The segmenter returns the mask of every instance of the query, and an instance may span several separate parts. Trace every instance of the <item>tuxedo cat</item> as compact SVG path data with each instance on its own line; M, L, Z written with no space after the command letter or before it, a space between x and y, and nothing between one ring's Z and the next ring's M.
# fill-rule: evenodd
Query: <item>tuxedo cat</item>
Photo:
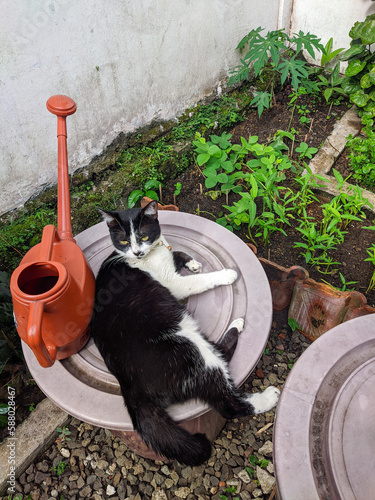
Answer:
M135 429L146 443L161 455L188 465L198 465L209 459L212 447L205 435L199 433L192 435L176 424L167 412L168 406L195 398L206 402L226 418L240 417L268 411L276 405L280 392L276 387L268 387L263 393L243 394L233 383L228 368L228 363L234 351L238 337L244 326L244 322L241 318L232 322L220 343L215 345L202 334L196 322L186 309L181 300L221 285L230 285L236 280L237 274L234 270L224 269L200 275L201 264L183 252L172 252L162 235L157 217L157 203L152 201L144 209L130 209L119 212L100 211L107 223L115 251L103 262L96 280L96 299L91 328L93 338L109 370L118 380L126 406ZM194 274L183 276L178 273L184 266Z

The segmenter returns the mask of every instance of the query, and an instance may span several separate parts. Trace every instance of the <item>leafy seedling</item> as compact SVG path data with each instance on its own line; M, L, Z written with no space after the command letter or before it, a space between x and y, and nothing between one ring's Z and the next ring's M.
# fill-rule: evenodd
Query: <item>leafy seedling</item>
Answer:
M59 442L68 441L71 439L68 437L71 433L70 430L66 426L62 428L60 427L57 428L57 432L59 433L58 439L61 441Z
M150 199L158 201L159 197L156 191L163 186L161 182L155 179L149 179L145 184L143 189L138 189L131 192L128 198L127 203L128 208L133 208L141 198L146 197L150 198Z
M300 159L304 158L308 157L307 158L311 159L314 154L318 151L318 149L313 147L309 147L307 143L303 142L301 142L299 146L294 150L298 153L300 153L299 156Z
M288 318L288 324L292 331L293 333L296 330L301 330L301 328L298 323L294 318Z

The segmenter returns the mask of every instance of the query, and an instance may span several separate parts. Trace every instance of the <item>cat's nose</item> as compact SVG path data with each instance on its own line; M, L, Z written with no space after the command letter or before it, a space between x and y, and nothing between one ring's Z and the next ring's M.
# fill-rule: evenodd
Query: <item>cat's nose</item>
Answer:
M140 250L136 250L134 251L133 252L134 256L138 257L142 255L142 252Z

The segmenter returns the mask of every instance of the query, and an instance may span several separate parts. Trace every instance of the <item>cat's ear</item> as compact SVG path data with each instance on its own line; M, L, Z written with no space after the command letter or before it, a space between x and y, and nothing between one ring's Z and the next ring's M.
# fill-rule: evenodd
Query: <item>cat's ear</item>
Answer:
M153 218L153 219L157 219L158 215L158 202L153 200L145 206L142 210L142 215L144 215Z
M108 227L113 228L119 225L119 223L116 217L116 212L106 211L99 208L96 209L101 213L103 220L107 223Z

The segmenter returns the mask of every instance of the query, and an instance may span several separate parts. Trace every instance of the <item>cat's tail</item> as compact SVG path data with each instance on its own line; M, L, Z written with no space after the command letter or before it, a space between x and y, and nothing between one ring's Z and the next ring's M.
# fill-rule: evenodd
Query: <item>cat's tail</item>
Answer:
M156 406L149 401L140 401L138 398L135 406L131 405L127 401L127 408L132 419L134 428L139 434L146 444L151 447L157 453L169 459L174 459L183 464L194 466L200 465L208 460L211 454L211 445L205 434L197 433L192 435L176 423L163 408Z

